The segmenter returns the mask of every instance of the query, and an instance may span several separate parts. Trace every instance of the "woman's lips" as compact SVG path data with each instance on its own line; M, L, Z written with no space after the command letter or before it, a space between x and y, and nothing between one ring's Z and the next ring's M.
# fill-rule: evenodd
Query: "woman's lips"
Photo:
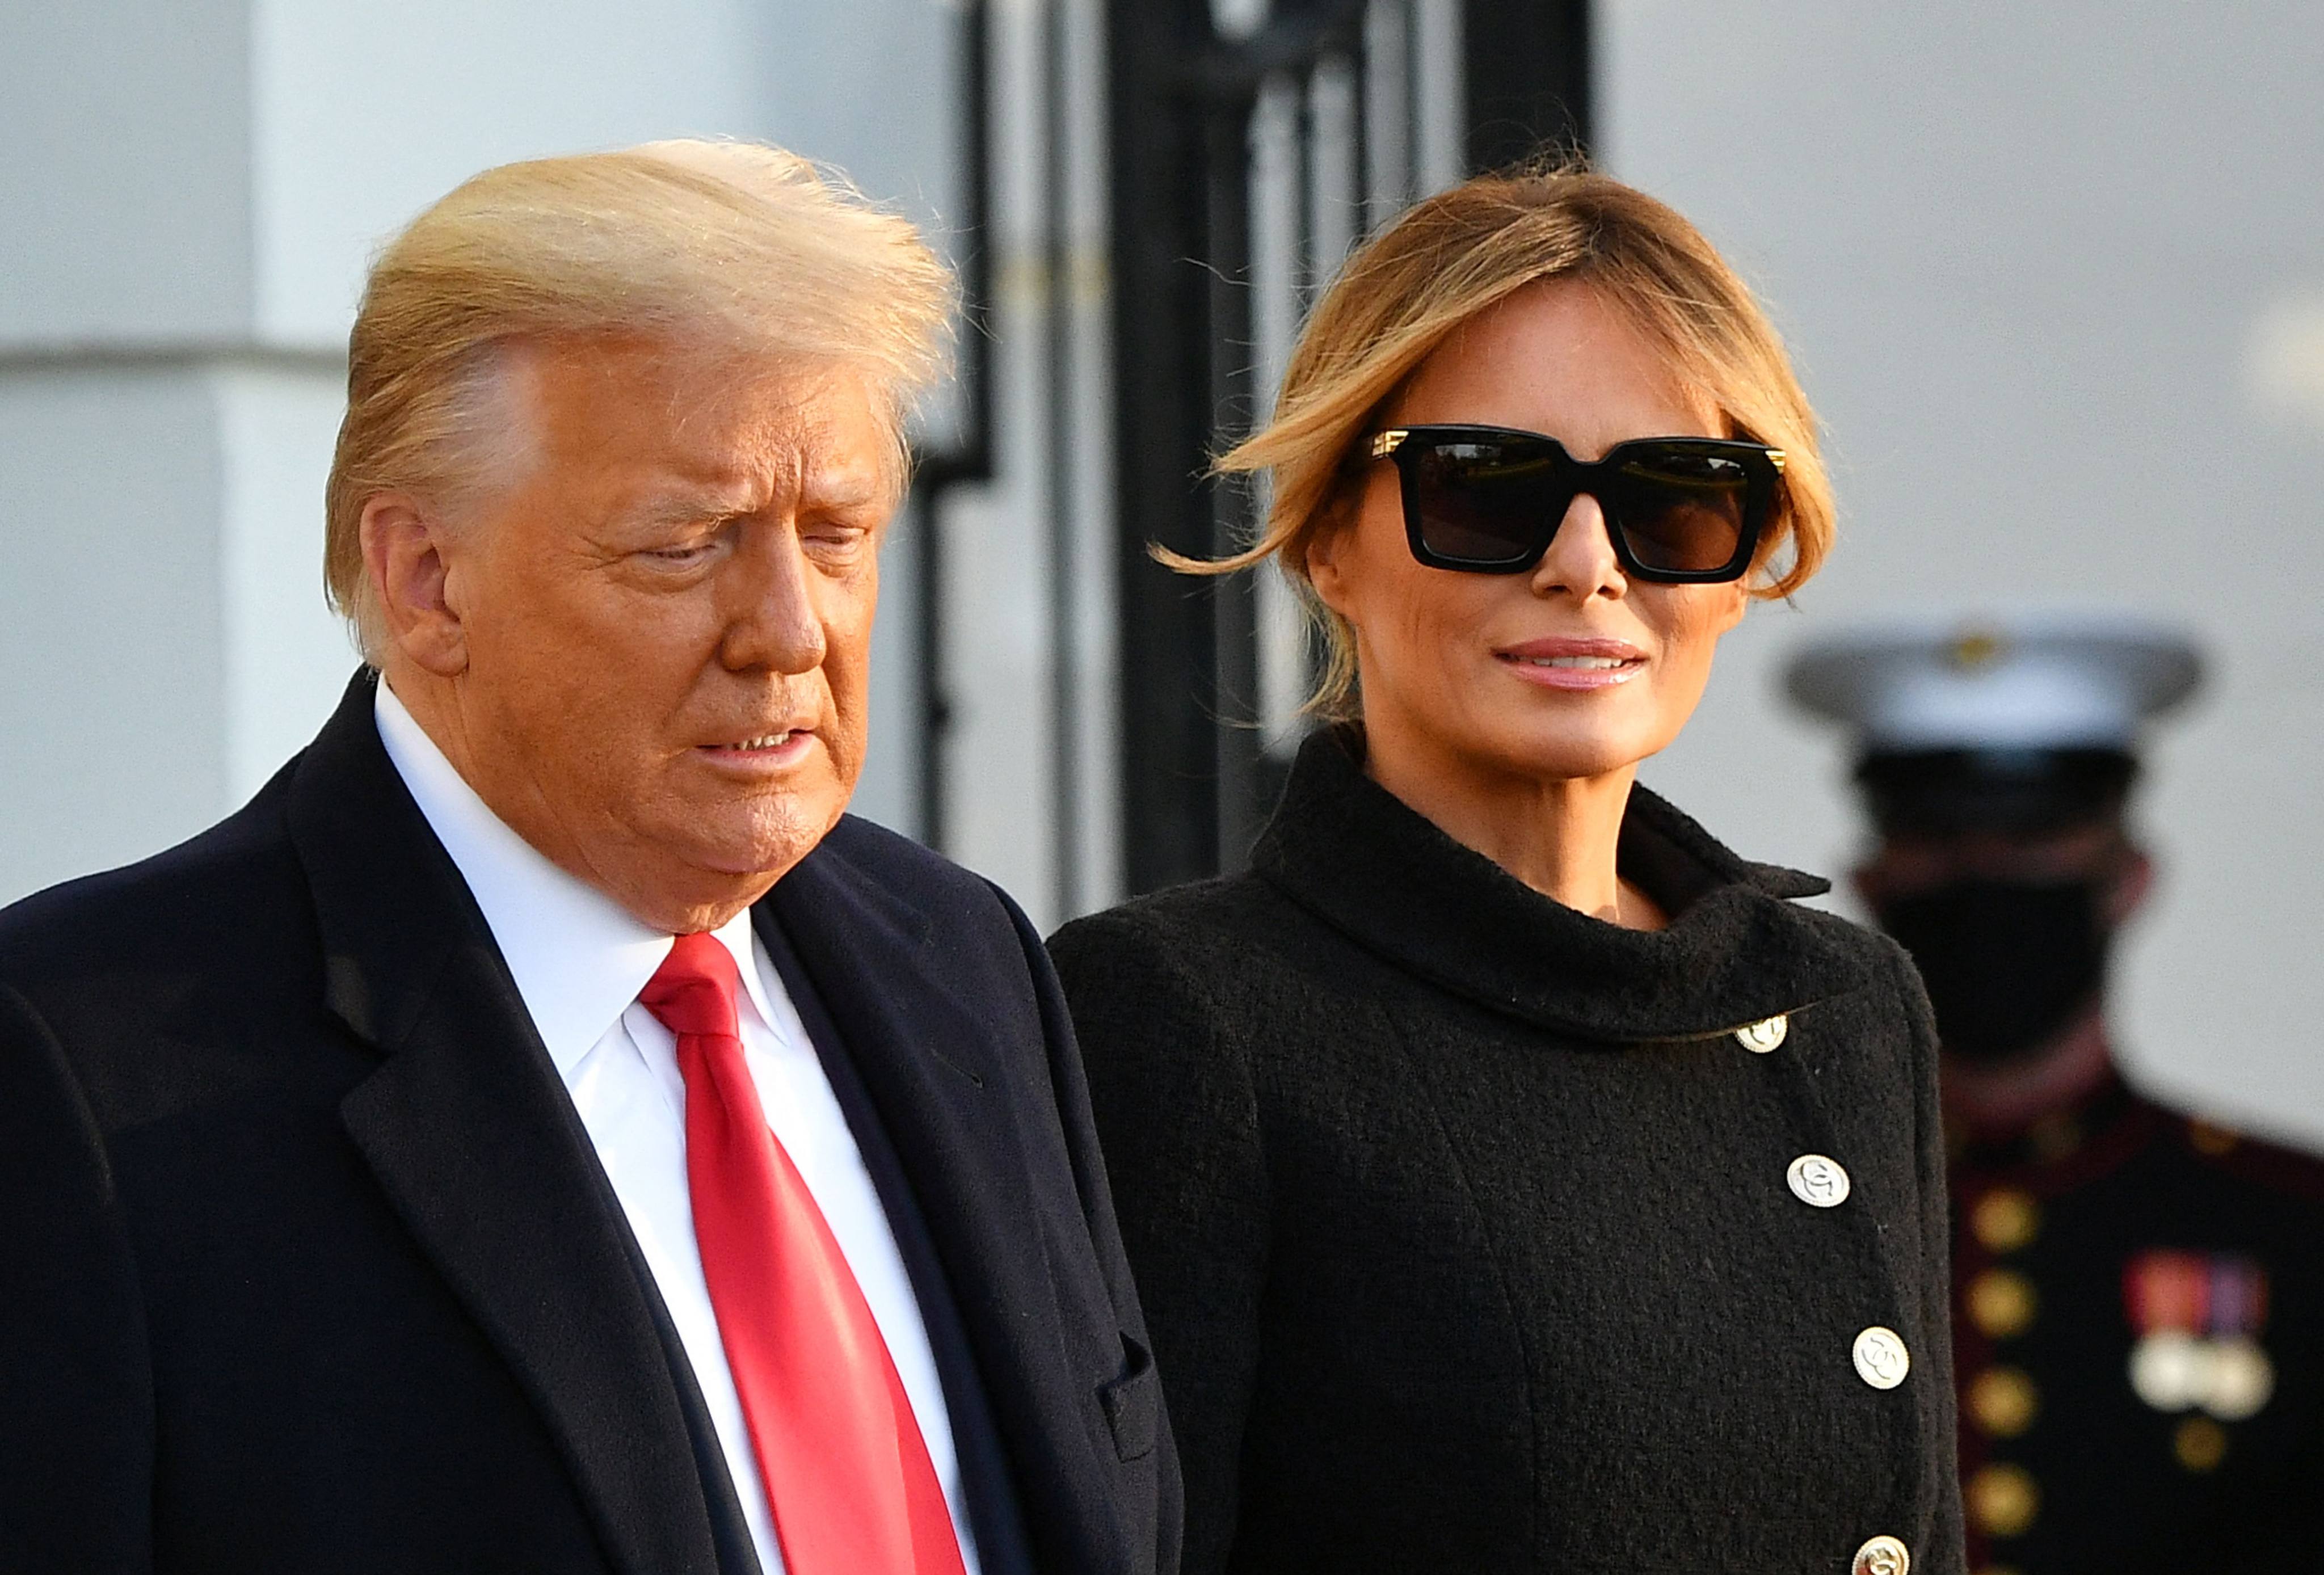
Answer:
M1626 683L1646 668L1646 655L1636 647L1621 640L1583 638L1547 638L1498 649L1494 657L1522 680L1545 687L1566 690L1598 690Z

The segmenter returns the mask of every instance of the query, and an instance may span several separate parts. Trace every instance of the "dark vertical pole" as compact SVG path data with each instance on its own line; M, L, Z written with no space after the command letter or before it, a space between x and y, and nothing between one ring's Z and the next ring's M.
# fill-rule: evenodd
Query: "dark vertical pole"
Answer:
M952 714L943 652L945 592L943 568L942 502L949 488L940 484L927 484L918 499L914 560L917 585L915 642L918 656L922 715L918 739L918 835L927 847L942 851L947 836L945 749Z
M1201 877L1219 868L1218 739L1212 706L1218 687L1213 596L1149 559L1150 541L1191 555L1209 555L1217 540L1211 501L1200 482L1211 433L1210 247L1211 183L1204 124L1187 104L1183 73L1211 42L1206 0L1107 0L1116 433L1124 877L1132 892Z
M989 0L968 0L960 15L956 65L962 129L964 213L957 219L964 247L961 262L964 314L961 353L965 424L954 451L927 456L916 476L918 513L915 563L918 582L916 636L923 707L919 742L919 836L927 846L942 850L948 831L946 751L952 711L944 653L945 592L943 570L943 504L953 487L989 480L992 473L991 339L991 140L989 120Z
M1205 106L1209 199L1208 291L1212 431L1227 438L1247 430L1255 409L1250 147L1255 97L1241 94L1216 97ZM1216 803L1218 869L1242 869L1259 828L1259 736L1255 723L1258 682L1256 591L1250 574L1212 581L1215 682L1213 696L1217 756ZM1240 479L1221 478L1210 485L1213 529L1208 555L1228 555L1249 544L1253 493Z
M1591 130L1591 71L1589 0L1463 0L1463 62L1467 111L1465 155L1471 172L1498 169L1546 150L1586 150Z
M1077 509L1074 484L1073 347L1074 323L1071 243L1068 0L1049 0L1046 7L1044 135L1047 329L1047 482L1049 536L1050 695L1053 733L1051 783L1055 911L1063 917L1080 912L1080 705L1075 619Z

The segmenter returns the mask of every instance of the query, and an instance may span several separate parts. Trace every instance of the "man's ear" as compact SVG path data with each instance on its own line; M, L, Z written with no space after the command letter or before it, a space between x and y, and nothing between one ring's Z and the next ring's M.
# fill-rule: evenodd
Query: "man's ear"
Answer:
M2127 849L2116 872L2102 896L2102 910L2109 927L2120 927L2143 906L2152 890L2156 872L2152 858L2142 849L2134 846Z
M1886 884L1877 865L1868 861L1856 864L1849 872L1849 886L1857 899L1868 909L1877 909L1886 890Z
M443 527L408 493L382 493L366 501L359 520L359 538L368 579L379 603L389 639L404 656L427 672L444 677L456 677L468 666L465 627L447 595L450 569L444 551Z
M1897 880L1886 843L1875 839L1863 848L1849 873L1849 881L1855 896L1868 911L1877 914L1884 903L1897 891Z

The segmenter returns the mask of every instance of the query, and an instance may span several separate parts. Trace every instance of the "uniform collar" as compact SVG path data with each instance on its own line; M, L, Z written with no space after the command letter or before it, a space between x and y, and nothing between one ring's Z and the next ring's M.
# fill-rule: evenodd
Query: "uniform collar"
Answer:
M1316 916L1382 957L1483 1006L1584 1039L1637 1042L1706 1037L1811 1005L1868 982L1868 952L1841 921L1787 901L1830 889L1821 879L1740 859L1654 793L1635 787L1625 815L1618 856L1621 871L1674 917L1664 931L1630 931L1575 911L1533 890L1483 856L1449 836L1363 774L1361 731L1344 726L1311 736L1295 761L1281 805L1252 853L1255 870Z
M1953 1171L1957 1181L2001 1180L2041 1187L2079 1184L2114 1168L2145 1145L2163 1127L2164 1111L2141 1096L2111 1066L2101 1081L2081 1097L2005 1132L1959 1136L1951 1141Z
M673 936L640 921L603 893L549 861L488 808L383 680L376 688L375 721L389 759L471 892L559 1075L569 1080L577 1064L636 999L671 949ZM733 955L751 1005L764 1024L775 1021L754 957L750 913L745 908L714 933Z

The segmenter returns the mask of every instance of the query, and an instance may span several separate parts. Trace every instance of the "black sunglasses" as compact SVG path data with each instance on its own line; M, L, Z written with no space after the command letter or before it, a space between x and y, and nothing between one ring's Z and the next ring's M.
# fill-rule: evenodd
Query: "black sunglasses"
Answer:
M1426 425L1384 429L1371 440L1370 457L1397 463L1409 548L1421 564L1448 570L1493 574L1528 573L1545 553L1574 497L1585 493L1599 501L1617 557L1626 573L1650 583L1714 583L1736 580L1748 571L1779 490L1784 456L1781 450L1741 441L1683 437L1642 438L1618 444L1596 462L1576 461L1554 438L1522 430L1477 425Z

